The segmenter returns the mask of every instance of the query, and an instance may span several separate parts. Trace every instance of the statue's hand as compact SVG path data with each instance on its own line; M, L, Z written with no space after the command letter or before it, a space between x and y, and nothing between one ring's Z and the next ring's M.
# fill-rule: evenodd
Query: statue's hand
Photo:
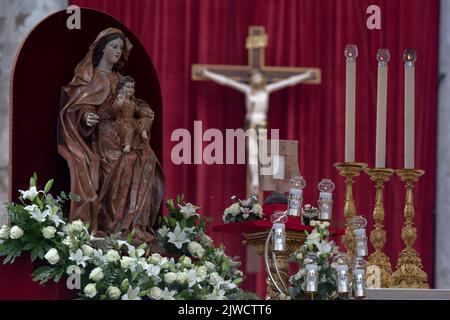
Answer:
M197 75L201 77L202 76L205 74L206 68L204 67L201 67L197 68Z
M120 93L119 93L116 98L115 103L119 106L123 106L125 99L125 95L124 95Z
M85 115L85 122L87 126L91 127L99 123L100 118L97 114L90 112Z

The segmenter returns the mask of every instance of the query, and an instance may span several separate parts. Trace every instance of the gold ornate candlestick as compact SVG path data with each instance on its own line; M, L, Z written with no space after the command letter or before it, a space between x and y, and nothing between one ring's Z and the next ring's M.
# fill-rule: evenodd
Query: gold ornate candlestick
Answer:
M385 182L388 182L394 171L393 169L385 168L374 168L372 169L366 169L366 172L375 184L376 191L375 202L373 213L373 217L375 222L374 227L370 234L370 240L375 250L368 258L369 265L377 265L380 269L380 286L387 289L390 285L390 280L392 271L389 257L385 255L382 250L387 240L386 233L383 227L383 223L385 215L383 200L383 190Z
M353 230L351 222L356 214L356 210L354 201L353 196L353 188L352 188L355 177L359 176L360 172L367 168L367 164L363 163L345 162L341 163L336 163L335 166L339 172L341 176L345 177L346 190L345 194L344 215L346 219L346 227L345 234L343 237L343 242L347 250L349 258L353 263L355 245L354 244L354 239Z
M404 213L405 217L405 224L402 230L401 237L406 247L400 252L397 264L397 269L392 275L391 281L392 281L391 287L402 288L428 288L427 275L423 270L423 268L420 256L414 248L412 247L417 237L417 230L413 225L414 213L413 190L414 185L425 172L426 171L415 169L402 169L395 171L401 180L405 182L406 186L406 192Z

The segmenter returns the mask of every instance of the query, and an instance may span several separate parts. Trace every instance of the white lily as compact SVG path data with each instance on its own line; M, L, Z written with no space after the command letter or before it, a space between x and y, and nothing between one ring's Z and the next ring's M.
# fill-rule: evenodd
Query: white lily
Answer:
M212 293L207 296L206 299L209 300L224 300L226 299L225 294L225 290L221 289L215 288Z
M21 197L24 199L29 199L27 200L33 201L38 194L39 192L35 186L31 187L26 191L20 190L18 191L21 193Z
M143 299L139 296L140 291L140 289L141 288L137 287L134 289L131 287L133 286L129 286L128 292L121 297L122 300L139 300Z
M155 276L153 277L158 277L160 273L161 269L160 267L152 264L148 264L145 269L146 269L147 273L148 276L150 277Z
M318 250L319 255L323 255L331 253L332 247L329 242L323 241L315 241L314 243L316 246Z
M180 209L180 211L183 215L184 218L187 219L195 215L200 215L195 211L200 208L190 203L186 203L185 207L179 204L178 205Z
M84 256L82 250L80 249L79 248L76 252L70 251L70 255L69 260L74 261L76 265L81 265L82 267L86 267L86 260L87 262L90 258L88 256Z
M217 272L214 272L210 274L210 279L211 285L212 283L215 287L219 287L226 282L224 280Z
M190 270L185 271L187 270L184 271L188 285L189 289L190 288L196 284L198 280L197 279L197 273L195 269L188 269Z
M181 249L184 243L187 243L191 241L188 238L187 240L186 234L181 228L177 222L176 228L175 226L174 232L169 232L167 235L169 238L168 242L174 244L177 249Z
M30 206L26 206L24 209L29 212L32 218L41 223L45 221L47 216L50 214L51 210L48 209L41 212L38 206L36 205L28 205Z
M159 228L157 232L163 237L165 237L169 231L170 230L166 227L168 226L164 226L160 228Z
M48 220L54 223L57 229L58 228L60 224L65 225L66 223L62 219L59 213L60 212L53 213L53 212L48 216Z
M131 245L128 249L128 255L133 258L137 259L144 255L145 254L145 250L141 248L136 248L132 246Z
M162 291L161 299L164 300L175 300L174 295L178 292L174 290L170 291L169 290L167 287L165 287L163 293Z

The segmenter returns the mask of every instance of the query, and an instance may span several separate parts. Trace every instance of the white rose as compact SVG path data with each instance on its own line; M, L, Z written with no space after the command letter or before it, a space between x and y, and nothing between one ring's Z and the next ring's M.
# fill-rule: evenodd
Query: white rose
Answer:
M210 262L211 261L206 261L204 264L207 269L211 271L211 270L215 270L216 269L216 265Z
M204 254L205 250L199 243L195 241L191 241L188 245L188 251L194 256L198 256L196 257L202 258L203 254Z
M185 284L187 282L187 278L185 274L181 272L180 272L176 274L176 281L180 284Z
M10 234L10 227L6 225L3 225L0 229L0 238L5 240L9 238Z
M326 221L321 224L322 228L326 228L330 226L330 223L327 221Z
M214 272L210 274L210 280L211 282L214 286L218 286L224 283L224 279L216 272Z
M159 300L163 297L162 296L163 291L158 287L152 287L149 294L150 298L155 300Z
M91 283L85 286L87 287L84 288L84 292L88 298L94 298L97 293L96 285L95 283Z
M22 237L24 233L22 229L21 228L17 226L13 226L10 230L10 238L13 239L18 239Z
M44 257L49 263L53 265L59 262L60 258L58 252L55 248L52 248L46 253Z
M57 230L55 227L51 226L48 226L42 229L42 234L45 239L50 239L54 238L55 234Z
M80 220L76 220L71 223L71 229L76 232L80 232L83 231L84 227L84 223Z
M201 244L205 246L211 246L213 244L213 240L208 235L204 234L201 239Z
M170 285L171 284L177 279L177 275L175 273L171 272L164 274L164 279L165 283Z
M227 213L231 213L234 216L238 215L238 213L239 215L241 211L240 208L240 204L238 203L234 203L228 208L226 209Z
M99 267L95 267L91 272L89 276L89 279L94 281L97 282L103 279L104 277L104 275L102 269Z
M110 263L116 262L116 261L120 260L120 256L118 252L119 251L113 250L109 250L105 256L106 260Z
M205 280L207 276L208 272L208 270L206 266L201 266L196 270L197 272L197 277L199 281L200 282Z
M262 210L262 209L261 205L257 204L255 204L254 206L253 204L252 211L256 214L260 213Z
M134 263L134 259L129 257L122 257L121 260L121 268L125 270L129 269Z
M113 286L109 286L107 290L108 295L111 299L116 300L121 296L121 292L119 288Z
M303 256L302 253L298 253L296 256L296 259L301 260Z
M185 256L181 258L180 261L185 267L189 267L192 266L192 260L188 257Z
M160 263L161 259L161 255L157 253L153 253L148 259L148 262L152 264L157 265Z
M92 257L94 253L94 249L88 245L85 244L84 246L83 244L81 248L84 256Z

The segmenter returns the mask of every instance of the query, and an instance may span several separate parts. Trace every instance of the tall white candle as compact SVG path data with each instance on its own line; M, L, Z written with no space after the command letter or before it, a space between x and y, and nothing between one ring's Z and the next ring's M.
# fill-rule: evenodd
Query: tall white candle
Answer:
M415 118L414 114L415 110L414 105L415 84L414 83L415 73L415 69L414 64L416 60L416 51L412 49L405 50L403 58L405 63L405 82L404 97L405 107L404 114L405 118L404 129L404 167L410 169L414 168L414 136Z
M358 55L358 50L356 45L350 44L345 47L346 65L346 94L345 107L346 111L345 124L345 162L355 162L355 104L356 82L356 59Z
M379 49L377 53L378 69L377 96L377 111L376 134L376 152L375 167L380 168L384 168L386 165L386 124L387 102L387 92L388 70L388 65L390 58L390 54L388 49Z

